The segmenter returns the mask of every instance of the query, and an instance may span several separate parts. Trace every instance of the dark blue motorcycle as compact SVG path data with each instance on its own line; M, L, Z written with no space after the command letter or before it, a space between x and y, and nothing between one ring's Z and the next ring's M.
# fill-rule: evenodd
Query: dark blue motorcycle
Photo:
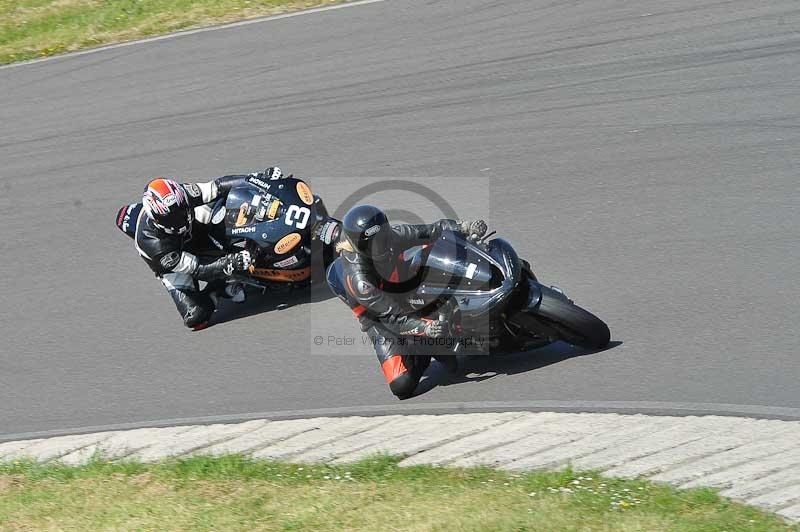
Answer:
M340 222L330 216L321 198L313 194L308 184L294 177L266 181L251 175L211 206L211 224L201 224L195 221L186 249L197 255L214 256L248 249L255 262L248 272L233 275L229 282L241 282L265 289L307 287L314 279L321 280L325 270L335 257L335 245L340 229ZM136 203L120 209L116 225L131 238L135 237L136 224L142 209L142 203Z
M402 290L392 296L403 299L409 311L417 316L444 320L452 327L445 340L437 343L451 347L454 353L477 351L504 352L537 348L558 341L590 349L602 349L610 343L610 331L606 324L593 314L577 305L559 289L540 284L528 262L519 258L512 245L503 238L471 240L451 231L444 231L429 244L403 251L401 257L406 275ZM337 258L327 270L327 282L335 294L346 299L341 260ZM384 286L390 292L394 287Z

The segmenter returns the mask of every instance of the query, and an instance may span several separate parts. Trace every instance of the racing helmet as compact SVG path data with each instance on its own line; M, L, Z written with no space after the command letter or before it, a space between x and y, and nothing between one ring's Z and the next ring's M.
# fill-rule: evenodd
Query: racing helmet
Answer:
M389 258L392 252L392 231L387 218L382 210L372 205L359 205L352 208L345 214L342 224L343 231L346 239L350 244L354 251L374 261L383 261Z
M193 219L193 211L185 191L181 185L172 180L159 177L150 181L143 192L143 204L146 211L151 217L155 226L166 233L173 235L188 235L191 231Z

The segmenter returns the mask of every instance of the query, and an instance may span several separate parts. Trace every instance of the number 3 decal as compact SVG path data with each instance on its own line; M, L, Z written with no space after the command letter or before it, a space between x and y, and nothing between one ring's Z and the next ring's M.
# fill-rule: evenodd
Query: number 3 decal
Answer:
M299 207L296 205L292 205L286 210L285 221L286 225L295 226L299 231L305 228L308 222L310 215L310 210L305 207Z

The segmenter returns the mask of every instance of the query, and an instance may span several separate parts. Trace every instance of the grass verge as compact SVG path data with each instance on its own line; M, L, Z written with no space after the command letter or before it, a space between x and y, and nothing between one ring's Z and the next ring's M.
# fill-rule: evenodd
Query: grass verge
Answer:
M5 530L383 530L521 530L541 531L612 530L639 531L773 531L800 530L756 509L733 503L706 489L682 491L644 481L606 479L594 474L577 474L570 471L511 474L488 469L398 468L396 458L378 457L345 466L300 465L250 460L239 456L198 457L155 464L94 462L79 468L23 462L0 465L0 529Z
M48 56L89 47L124 41L181 30L341 2L343 0L0 0L0 64Z

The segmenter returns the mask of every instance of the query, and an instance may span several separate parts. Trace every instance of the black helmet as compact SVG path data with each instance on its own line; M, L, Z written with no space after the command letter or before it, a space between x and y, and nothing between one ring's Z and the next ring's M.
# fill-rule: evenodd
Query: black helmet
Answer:
M373 205L359 205L350 209L345 215L342 223L344 234L354 251L368 257L374 261L381 261L387 259L392 251L392 231L387 218L383 211Z

